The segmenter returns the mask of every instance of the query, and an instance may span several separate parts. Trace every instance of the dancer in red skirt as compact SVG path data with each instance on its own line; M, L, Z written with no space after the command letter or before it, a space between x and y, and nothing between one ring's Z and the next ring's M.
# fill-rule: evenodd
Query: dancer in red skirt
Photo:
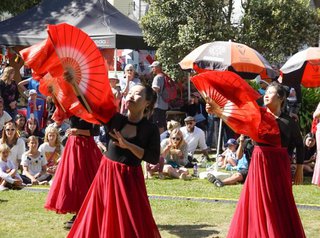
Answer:
M245 183L229 230L228 237L237 237L241 238L256 237L262 238L283 237L305 237L304 232L292 192L292 181L290 171L290 160L289 156L296 147L297 161L297 170L294 179L294 184L301 184L303 180L303 143L298 124L288 116L282 113L281 110L286 98L286 93L284 88L280 85L276 83L271 83L266 92L264 98L264 103L267 108L267 112L273 116L277 123L280 131L281 143L281 147L271 146L274 142L267 143L263 144L259 143L255 147L252 155L250 167L247 179ZM207 104L207 112L214 113L214 109L211 104Z
M85 197L87 193L99 167L102 155L93 138L94 136L99 134L99 126L87 122L77 117L74 116L70 117L71 128L66 131L68 138L66 145L60 160L55 174L53 183L51 187L45 204L45 208L64 214L67 213L78 213ZM70 229L76 216L76 214L72 219L65 224L65 227Z
M131 88L126 98L128 112L128 116L124 116L120 114L116 114L107 125L107 128L111 137L108 147L107 156L102 158L100 167L68 236L68 237L125 238L156 238L161 236L153 218L147 194L141 164L142 160L154 164L158 163L160 154L160 138L157 126L151 123L145 116L152 111L156 96L151 87L138 85Z

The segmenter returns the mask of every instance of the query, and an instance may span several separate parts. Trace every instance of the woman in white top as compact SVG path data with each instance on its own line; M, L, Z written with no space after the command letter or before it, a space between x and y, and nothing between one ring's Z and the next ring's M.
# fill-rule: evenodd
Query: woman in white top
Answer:
M19 138L19 135L16 129L16 126L14 122L10 121L5 124L3 129L1 141L1 144L6 144L8 145L10 149L10 153L8 159L12 161L14 164L16 169L19 169L21 161L22 155L25 151L25 143L23 139Z

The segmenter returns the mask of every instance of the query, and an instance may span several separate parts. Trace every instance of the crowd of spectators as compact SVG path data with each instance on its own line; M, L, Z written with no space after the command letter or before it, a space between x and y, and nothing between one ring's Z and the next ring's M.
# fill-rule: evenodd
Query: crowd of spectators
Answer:
M224 181L210 175L208 179L217 186L222 186L226 184L234 184L245 180L250 154L244 150L243 139L236 140L238 136L226 125L222 124L221 138L218 134L219 118L206 112L205 103L198 92L194 90L191 94L189 99L181 96L185 102L182 107L177 108L162 99L162 93L165 89L164 80L164 73L160 62L156 61L150 65L150 80L140 79L133 65L127 64L124 69L124 78L119 79L117 75L109 72L109 81L120 113L127 114L125 96L130 88L137 84L145 83L151 85L158 97L153 116L148 118L158 125L161 136L161 157L158 165L145 164L145 178L151 178L156 175L161 179L167 177L185 179L190 179L192 174L188 171L196 164L206 163L214 160L211 154L216 151L219 143L221 152L217 157L218 168L233 172L233 176ZM50 184L63 151L63 145L66 140L65 132L69 127L68 119L58 124L51 119L55 107L50 97L43 96L39 91L39 83L31 78L22 81L17 84L13 79L15 72L12 67L6 66L0 77L0 133L1 137L0 154L0 181L1 189L18 188L29 185L44 184ZM310 133L305 136L305 154L304 171L306 175L312 175L315 162L316 142L314 135ZM106 152L108 148L108 133L102 125L99 136L95 136L95 141L102 152ZM287 109L290 113L297 114L294 90L290 89L288 93L289 104ZM265 86L269 83L263 80L258 82L259 86L259 93L263 96ZM176 117L170 120L168 111L178 112ZM19 101L24 97L27 101L26 105L19 105ZM243 167L242 158L245 162L247 167ZM22 93L19 96L19 88ZM196 153L203 156L195 156Z

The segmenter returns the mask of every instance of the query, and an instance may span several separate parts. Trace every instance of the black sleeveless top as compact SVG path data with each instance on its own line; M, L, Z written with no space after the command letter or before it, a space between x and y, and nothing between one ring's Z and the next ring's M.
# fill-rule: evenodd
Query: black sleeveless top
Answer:
M129 122L127 117L122 115L118 113L114 116L106 126L106 131L111 131L115 128L118 132L122 130L126 124L130 124L136 126L137 129L136 136L131 138L124 138L128 141L144 149L144 154L142 159L137 158L130 150L124 149L113 144L114 139L111 136L108 146L108 150L106 154L109 159L131 166L139 166L143 160L149 163L155 164L159 162L160 152L160 138L159 131L156 125L152 123L145 118L143 118L140 122L136 123Z

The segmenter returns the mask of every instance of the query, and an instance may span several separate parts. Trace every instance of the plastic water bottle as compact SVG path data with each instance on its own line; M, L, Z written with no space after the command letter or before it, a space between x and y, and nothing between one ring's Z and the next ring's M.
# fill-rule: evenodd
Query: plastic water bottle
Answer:
M194 177L198 177L198 165L196 162L193 167L193 175Z

